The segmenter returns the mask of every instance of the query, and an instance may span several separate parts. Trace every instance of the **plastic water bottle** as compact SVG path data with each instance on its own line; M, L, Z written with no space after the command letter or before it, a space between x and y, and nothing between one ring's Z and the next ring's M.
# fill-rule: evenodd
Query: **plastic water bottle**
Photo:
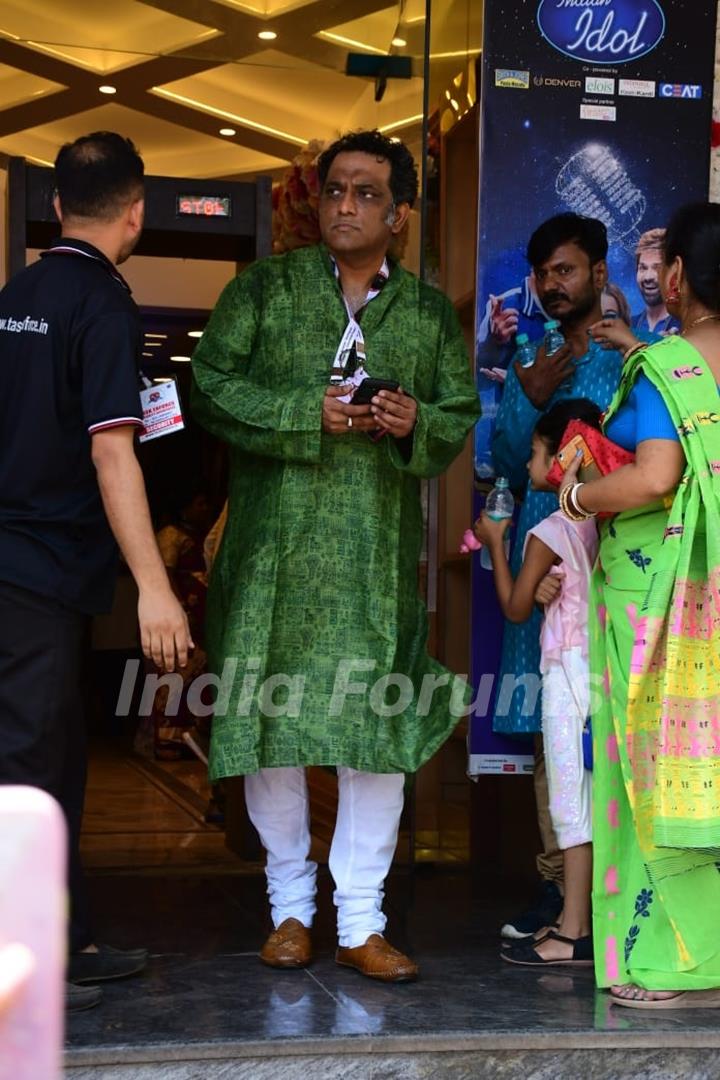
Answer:
M559 328L561 324L556 320L549 320L544 325L545 335L544 342L546 355L550 357L565 345L565 339Z
M485 511L494 522L512 518L514 509L514 499L509 487L508 478L498 477L495 486L489 494L485 504ZM480 555L481 565L485 570L492 570L492 560L487 546L483 545ZM510 538L506 533L505 542L505 552L509 559Z
M534 347L529 341L528 334L518 334L516 338L517 351L515 358L523 368L531 367L535 362L535 351Z

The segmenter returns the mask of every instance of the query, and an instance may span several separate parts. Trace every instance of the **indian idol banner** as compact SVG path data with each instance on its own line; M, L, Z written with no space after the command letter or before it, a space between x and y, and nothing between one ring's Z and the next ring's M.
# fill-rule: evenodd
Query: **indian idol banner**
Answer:
M516 333L527 333L532 341L542 337L545 319L525 257L528 239L540 222L568 210L599 218L607 225L610 243L608 288L602 303L630 321L639 332L648 326L648 311L655 287L652 259L635 255L641 236L665 225L679 204L708 198L710 148L717 7L715 0L485 0L481 99L479 241L476 328L476 368L483 415L476 429L475 476L478 490L489 490L493 479L492 437L506 372L514 357ZM502 621L495 599L491 573L481 570L476 556L473 589L473 656L475 685L498 671ZM473 709L470 734L470 772L519 772L532 768L528 747L492 734L494 699L486 716Z

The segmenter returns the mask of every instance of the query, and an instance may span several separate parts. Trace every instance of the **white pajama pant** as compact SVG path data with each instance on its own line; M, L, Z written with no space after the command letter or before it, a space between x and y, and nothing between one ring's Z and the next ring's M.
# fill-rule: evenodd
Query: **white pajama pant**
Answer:
M346 767L338 767L338 812L329 858L329 868L335 884L333 898L337 909L338 939L341 946L354 948L363 944L372 933L382 934L387 923L382 908L385 881L396 846L404 792L404 775L360 772ZM309 859L311 843L309 805L306 773L303 767L263 768L245 777L245 792L248 814L259 835L267 854L266 875L273 922L275 928L291 916L310 928L315 913L317 865Z
M548 783L550 814L560 850L592 842L591 811L592 776L584 767L582 740L582 732L590 706L589 675L588 662L580 647L563 650L561 662L549 661L543 675L543 698L542 725Z

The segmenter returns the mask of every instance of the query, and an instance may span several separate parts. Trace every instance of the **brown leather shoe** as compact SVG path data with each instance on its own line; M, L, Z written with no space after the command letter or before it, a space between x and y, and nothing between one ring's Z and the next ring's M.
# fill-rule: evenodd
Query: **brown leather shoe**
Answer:
M287 918L270 935L261 949L260 958L266 964L272 967L289 969L306 967L312 960L312 944L309 930L298 920L294 918Z
M402 982L416 979L419 972L417 965L409 958L394 948L380 934L372 934L364 945L354 948L338 947L336 954L336 962L343 966L352 967L367 977L387 982Z

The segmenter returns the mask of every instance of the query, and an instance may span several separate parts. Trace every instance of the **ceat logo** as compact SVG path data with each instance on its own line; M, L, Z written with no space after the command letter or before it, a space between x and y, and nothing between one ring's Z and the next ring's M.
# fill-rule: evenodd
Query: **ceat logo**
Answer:
M635 61L657 47L664 35L666 21L659 0L541 0L537 15L540 31L549 44L565 55L584 63L617 65Z
M659 89L659 96L666 98L702 99L702 86L698 85L684 84L675 84L661 83Z

